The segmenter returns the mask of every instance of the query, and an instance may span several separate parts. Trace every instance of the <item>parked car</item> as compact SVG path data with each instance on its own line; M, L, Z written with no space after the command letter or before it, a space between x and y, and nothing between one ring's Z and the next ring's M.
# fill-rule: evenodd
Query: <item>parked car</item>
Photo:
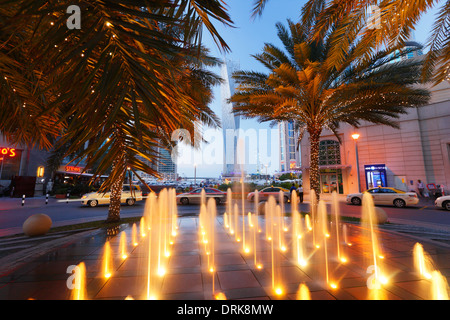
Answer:
M139 186L142 192L142 197L148 197L153 190L148 187L148 186L143 184L139 184Z
M214 188L198 188L189 192L183 193L176 196L177 202L179 204L185 205L192 204L201 204L201 194L202 190L205 190L206 200L210 198L215 198L216 204L225 203L226 201L226 193Z
M281 190L283 193L283 199L286 204L290 199L291 195L289 190L279 187L266 187L258 192L259 201L267 201L269 197L269 196L273 196L277 202L279 201L280 193ZM255 192L251 192L247 195L247 199L252 202L254 201Z
M450 211L450 195L446 195L448 196L444 196L438 197L435 201L435 206L441 208L443 208L449 211Z
M81 205L87 205L91 207L95 207L100 204L110 204L110 192L104 192L106 193L98 192L91 192L93 193L88 193L82 196ZM132 185L133 191L132 193L129 185L124 185L122 190L121 199L121 203L125 203L130 206L135 204L137 200L138 201L143 201L142 191L139 185Z
M375 205L393 205L399 208L411 205L416 205L419 201L417 194L414 192L405 192L394 188L386 187L379 187L373 188L364 191L371 194ZM361 205L363 196L363 193L356 193L347 195L346 202L352 204L357 205Z

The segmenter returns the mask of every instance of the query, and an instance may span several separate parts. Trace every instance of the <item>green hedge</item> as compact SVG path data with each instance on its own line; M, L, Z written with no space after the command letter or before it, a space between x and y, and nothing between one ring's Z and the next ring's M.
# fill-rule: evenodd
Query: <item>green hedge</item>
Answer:
M73 185L71 184L55 184L53 187L53 195L56 194L67 194L69 191L71 196L72 195L80 196L83 194L95 191L98 189L94 187L87 184L78 183Z

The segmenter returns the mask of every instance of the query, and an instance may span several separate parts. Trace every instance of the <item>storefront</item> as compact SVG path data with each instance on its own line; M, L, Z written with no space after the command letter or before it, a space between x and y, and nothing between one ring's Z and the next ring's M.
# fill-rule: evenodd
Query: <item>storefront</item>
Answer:
M63 184L67 184L74 185L79 183L84 184L89 184L92 180L94 174L84 172L85 168L80 166L68 165L61 165L55 174L55 183ZM102 175L96 179L95 184L96 186L100 186L104 182L108 176Z
M0 147L0 180L11 180L13 176L17 176L20 174L20 170L22 154L22 150L14 148L6 147Z
M29 148L23 145L11 145L0 133L0 196L22 197L24 194L28 197L43 194L44 185L48 177L48 173L45 169L46 160L48 156L48 152L34 148Z
M343 194L344 192L343 186L342 169L321 169L320 172L320 187L321 193L331 193L334 191L338 193L339 194Z
M338 141L334 140L321 140L319 148L319 159L320 181L320 189L321 193L331 193L335 191L339 194L344 194L343 177L343 172L348 166L341 164L341 154L340 145Z
M388 187L387 183L386 168L385 164L377 164L373 165L364 165L366 185L367 190L368 189L376 187Z
M108 176L104 175L95 178L93 182L94 174L84 172L85 168L81 166L69 165L62 165L55 173L53 181L47 185L47 192L52 193L57 197L61 195L65 197L68 194L75 196L79 196L85 193L98 189Z

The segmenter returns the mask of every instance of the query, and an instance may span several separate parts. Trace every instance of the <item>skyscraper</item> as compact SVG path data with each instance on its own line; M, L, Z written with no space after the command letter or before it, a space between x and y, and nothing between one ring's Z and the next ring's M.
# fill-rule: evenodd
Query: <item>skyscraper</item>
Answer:
M158 172L162 177L163 179L170 180L175 180L177 177L177 169L176 164L172 159L171 154L169 150L164 148L159 148L160 159L158 163Z
M418 56L423 56L423 45L419 43L415 40L415 35L413 31L409 38L405 43L403 49L403 50L407 51L411 51L412 52L408 52L406 55L400 55L400 51L398 50L394 53L394 57L397 58L392 62L401 62L399 61L420 57Z
M294 129L294 121L285 121L278 124L279 128L280 140L280 172L286 172L293 171L300 166L300 161L299 152L297 149L297 145L298 135Z
M223 146L224 150L223 155L223 169L222 176L230 176L239 173L240 169L237 160L238 134L240 123L240 117L235 115L233 112L233 105L228 101L235 92L235 83L231 74L239 69L239 63L229 60L225 60L221 69L221 76L225 82L221 86L222 123L223 135Z

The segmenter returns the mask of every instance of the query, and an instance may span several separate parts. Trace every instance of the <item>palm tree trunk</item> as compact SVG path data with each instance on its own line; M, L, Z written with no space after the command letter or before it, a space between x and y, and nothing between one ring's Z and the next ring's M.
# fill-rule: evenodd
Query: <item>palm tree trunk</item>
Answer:
M125 158L121 157L114 161L112 168L112 175L115 169L118 170L124 171L118 175L118 180L114 181L111 187L110 199L110 203L108 212L108 216L106 222L116 222L120 220L121 196L124 180L125 171L123 169L123 165L120 164L119 161L123 161Z
M123 184L123 179L120 179L113 183L111 187L110 202L108 213L107 222L116 222L120 220L120 216L121 196Z
M315 190L316 199L319 200L320 196L320 182L319 159L319 150L320 142L321 128L317 129L308 130L310 136L310 190Z

